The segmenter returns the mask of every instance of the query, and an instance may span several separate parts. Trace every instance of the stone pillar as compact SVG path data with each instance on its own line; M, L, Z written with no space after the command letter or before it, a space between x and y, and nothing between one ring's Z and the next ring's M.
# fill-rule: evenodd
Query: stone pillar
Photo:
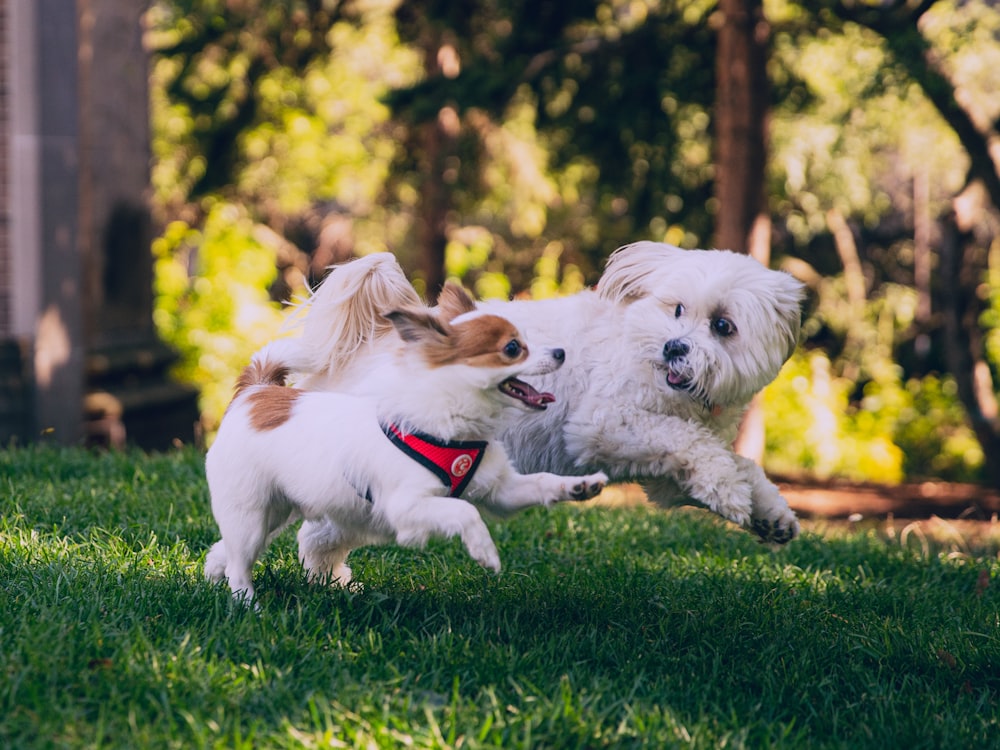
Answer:
M75 0L9 0L6 5L5 52L9 87L7 205L10 211L8 237L10 332L23 350L30 379L25 388L27 438L49 433L60 442L75 443L81 438L85 351L83 334L82 271L78 233L78 107L76 71L77 33Z
M172 383L166 372L176 357L156 336L153 323L153 268L151 245L154 234L149 203L151 150L149 120L149 57L143 45L142 17L148 4L125 0L76 0L79 16L79 74L80 236L84 262L86 367L85 428L91 441L117 443L123 439L150 448L167 448L175 441L191 442L198 415L195 390Z

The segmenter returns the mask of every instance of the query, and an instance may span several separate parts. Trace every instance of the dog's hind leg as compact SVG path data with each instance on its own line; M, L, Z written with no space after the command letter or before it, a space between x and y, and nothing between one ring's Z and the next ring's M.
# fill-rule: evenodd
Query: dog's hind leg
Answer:
M225 559L225 574L234 598L252 600L255 592L252 581L252 569L258 558L270 542L293 518L293 508L288 504L279 502L262 508L248 504L239 515L233 514L218 519L222 538L216 546L224 550Z
M354 547L358 545L358 541L331 520L303 522L297 536L299 548L298 556L311 582L324 582L331 585L346 586L352 581L352 570L345 563L347 556Z
M241 534L236 540L231 537L223 537L228 553L225 569L225 574L234 598L238 599L242 598L248 601L253 599L255 592L252 581L252 569L264 546L267 535L260 531L256 533Z
M218 582L224 577L227 558L225 547L221 539L211 547L206 556L204 567L204 574L206 579L213 582Z

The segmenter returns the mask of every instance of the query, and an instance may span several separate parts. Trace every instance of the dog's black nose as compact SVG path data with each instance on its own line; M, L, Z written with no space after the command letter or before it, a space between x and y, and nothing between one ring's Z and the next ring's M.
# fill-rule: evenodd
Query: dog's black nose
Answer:
M557 361L561 363L565 361L565 353L564 349L560 348L555 349L551 350L551 356Z
M689 352L690 348L687 341L680 339L673 339L666 342L663 349L663 356L666 361L670 361L676 359L686 356Z

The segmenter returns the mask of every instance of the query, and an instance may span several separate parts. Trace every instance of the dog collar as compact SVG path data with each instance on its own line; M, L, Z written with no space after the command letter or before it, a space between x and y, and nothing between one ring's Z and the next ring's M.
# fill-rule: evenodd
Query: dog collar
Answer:
M470 482L482 459L487 445L487 441L443 441L423 433L417 432L404 433L402 429L393 423L381 425L383 432L396 447L436 475L450 491L450 496L459 497Z

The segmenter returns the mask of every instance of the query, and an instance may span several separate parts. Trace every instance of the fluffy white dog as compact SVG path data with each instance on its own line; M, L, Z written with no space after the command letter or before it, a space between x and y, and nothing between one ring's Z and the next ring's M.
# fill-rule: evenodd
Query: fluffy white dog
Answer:
M499 442L487 442L513 413L543 412L552 401L552 394L540 393L518 376L549 373L562 365L565 353L559 348L528 348L516 327L502 317L476 310L473 302L459 287L447 286L435 316L424 307L388 310L386 318L399 344L351 394L310 392L284 386L286 370L264 349L245 370L205 462L212 506L222 537L206 556L205 574L211 581L226 577L235 597L253 598L252 567L274 535L300 516L308 520L299 533L299 556L311 578L347 584L352 572L344 563L352 548L375 543L425 544L430 536L460 536L471 557L488 569L500 570L499 555L477 507L505 515L530 506L594 497L608 479L603 473L568 477L542 472L525 475L516 472Z
M693 499L768 542L785 543L798 535L799 523L783 497L755 462L735 454L731 447L742 417L753 396L774 379L797 345L803 285L786 273L770 270L748 256L721 250L684 250L660 243L642 242L620 248L610 258L596 290L552 300L479 303L479 308L509 318L531 341L550 346L562 341L566 349L566 366L544 378L540 386L556 395L554 406L510 425L501 436L508 453L520 471L605 472L615 481L639 481L652 502L667 507ZM418 299L392 255L382 252L335 268L304 307L303 336L280 342L280 359L303 376L302 387L321 390L354 388L382 351L398 346L377 313Z

